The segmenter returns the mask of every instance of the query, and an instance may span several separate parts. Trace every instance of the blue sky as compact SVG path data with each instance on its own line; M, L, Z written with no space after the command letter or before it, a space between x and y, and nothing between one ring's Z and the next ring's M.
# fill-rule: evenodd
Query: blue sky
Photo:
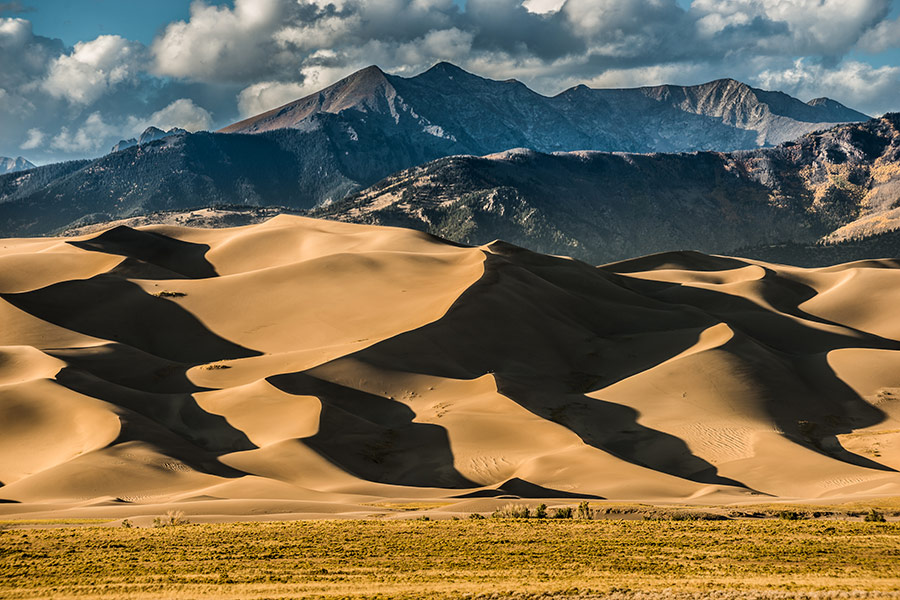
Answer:
M104 34L115 34L148 44L171 22L190 18L190 2L183 0L20 0L24 10L7 12L6 16L16 15L30 20L33 24L35 32L48 37L61 39L69 47L82 40L90 40ZM231 0L212 0L207 4L224 5L233 5Z
M900 0L475 0L204 0L194 3L183 0L0 0L0 156L23 155L39 163L102 154L119 139L136 135L147 126L214 129L313 92L371 63L398 75L413 75L444 59L477 74L498 79L517 78L541 93L554 94L581 82L594 87L625 87L666 83L695 84L729 76L761 88L782 90L804 100L825 95L872 115L900 110Z

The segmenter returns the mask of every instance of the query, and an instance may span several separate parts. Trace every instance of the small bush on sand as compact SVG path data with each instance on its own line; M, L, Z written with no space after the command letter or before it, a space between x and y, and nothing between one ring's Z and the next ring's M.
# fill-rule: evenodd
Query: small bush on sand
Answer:
M220 370L229 369L232 367L226 364L220 363L207 363L209 364L202 365L200 369L207 370Z
M547 518L547 505L543 503L536 507L534 517L539 519L543 519Z
M553 518L560 519L569 519L573 518L573 511L572 507L559 507L554 510Z
M468 519L476 520L481 519L485 519L485 517L479 513L472 513L468 515Z
M123 519L121 526L124 528L132 528L134 527L132 522L128 519Z
M503 518L526 519L531 516L530 510L526 505L512 504L508 504L494 511L492 515L493 518Z
M776 515L779 519L786 520L799 520L804 517L801 513L794 511L786 510L781 511L777 511Z
M869 513L864 516L864 521L869 522L887 522L883 514L873 508Z
M188 524L190 521L184 517L183 511L169 510L164 517L156 517L153 522L154 526L158 528L163 527L171 527Z
M594 517L594 511L589 505L588 501L583 501L578 505L577 512L577 519L592 520Z

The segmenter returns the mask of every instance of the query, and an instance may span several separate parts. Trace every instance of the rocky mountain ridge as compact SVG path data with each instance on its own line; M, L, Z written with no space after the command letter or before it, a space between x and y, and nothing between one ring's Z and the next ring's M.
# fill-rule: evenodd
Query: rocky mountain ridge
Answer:
M113 146L110 152L113 153L135 146L144 145L150 142L174 135L179 135L188 133L185 129L179 128L171 128L168 132L154 126L145 129L137 139L133 138L125 139L121 140Z
M824 97L806 104L785 94L757 89L735 80L724 79L693 86L666 85L631 89L592 89L581 84L552 97L542 96L516 80L498 81L482 78L444 61L411 79L388 74L372 65L319 92L222 129L226 133L255 133L286 128L305 130L317 127L321 119L339 119L346 123L347 134L352 137L353 123L361 115L381 122L382 129L412 140L427 134L443 140L449 154L486 154L524 146L538 151L583 150L642 152L672 152L702 150L728 151L776 144L840 122L866 121L869 117Z

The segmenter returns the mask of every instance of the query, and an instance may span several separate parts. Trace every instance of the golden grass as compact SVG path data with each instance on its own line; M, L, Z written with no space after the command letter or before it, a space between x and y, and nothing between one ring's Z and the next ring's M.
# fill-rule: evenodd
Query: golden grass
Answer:
M672 597L704 597L716 590L728 590L735 597L781 598L810 593L822 597L859 590L885 596L900 588L900 523L864 523L859 521L746 519L723 521L616 520L485 520L445 521L313 521L190 525L152 529L93 527L58 529L7 530L0 533L0 597L7 599L46 598L228 598L461 598L468 597L527 598L540 596L586 598L611 593L624 598L669 590Z
M454 504L450 501L429 501L425 502L409 501L405 502L387 501L369 503L364 505L400 511L419 511L440 508Z

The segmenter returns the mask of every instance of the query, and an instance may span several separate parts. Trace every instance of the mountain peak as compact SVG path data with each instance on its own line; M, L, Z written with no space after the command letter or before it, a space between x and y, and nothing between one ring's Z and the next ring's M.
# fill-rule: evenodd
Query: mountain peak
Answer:
M277 129L296 127L300 123L318 113L326 113L337 114L345 110L354 109L366 112L379 103L379 98L393 94L391 80L378 65L370 65L317 92L221 129L219 133L255 133Z
M701 85L700 87L715 86L727 86L746 87L750 87L749 85L738 80L731 78L721 78L706 83Z
M382 69L374 64L353 73L340 81L377 81L386 80L386 75Z
M424 72L411 78L414 80L422 80L426 81L464 79L470 81L489 81L489 80L469 72L454 64L446 61L440 61Z
M35 165L23 157L19 156L15 158L0 157L0 174L10 173L30 169L35 167Z
M427 70L424 74L430 73L437 74L445 74L450 75L459 74L472 75L469 73L460 67L452 63L445 61L440 61Z

